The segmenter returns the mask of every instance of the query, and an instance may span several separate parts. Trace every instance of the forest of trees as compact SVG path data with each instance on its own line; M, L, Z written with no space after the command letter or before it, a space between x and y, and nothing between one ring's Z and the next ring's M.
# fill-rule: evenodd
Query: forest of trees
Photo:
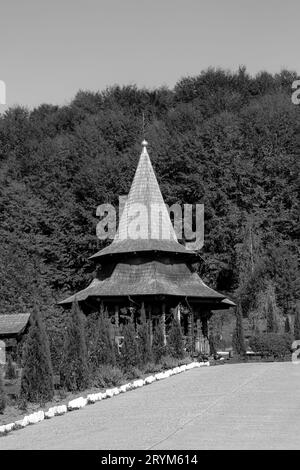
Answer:
M105 202L117 204L118 196L128 193L141 149L143 112L145 117L150 156L166 203L205 203L205 241L201 254L200 275L209 285L234 299L239 296L245 316L259 308L263 291L273 289L281 316L293 313L300 294L298 265L299 257L299 199L300 107L291 103L291 83L297 78L295 73L286 71L273 75L263 72L252 78L242 66L237 72L209 69L198 76L181 79L172 90L165 87L151 90L128 86L115 86L100 92L79 91L71 103L65 106L43 105L30 111L22 107L11 108L0 117L0 313L18 313L32 310L35 303L39 306L49 331L64 322L63 310L55 304L67 295L87 286L93 276L95 265L87 259L106 243L96 239L96 207Z

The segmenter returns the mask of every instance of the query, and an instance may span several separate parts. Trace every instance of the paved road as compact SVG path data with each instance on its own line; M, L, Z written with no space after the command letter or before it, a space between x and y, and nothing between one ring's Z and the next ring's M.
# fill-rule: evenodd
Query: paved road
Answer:
M288 363L240 364L195 369L131 392L114 397L60 417L54 418L12 433L0 439L0 449L300 449L300 366Z

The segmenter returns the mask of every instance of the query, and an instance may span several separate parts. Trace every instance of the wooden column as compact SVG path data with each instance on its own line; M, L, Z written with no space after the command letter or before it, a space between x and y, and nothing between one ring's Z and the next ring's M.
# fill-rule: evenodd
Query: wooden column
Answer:
M173 310L173 314L175 319L176 319L180 322L181 317L180 314L180 308L179 303Z
M166 305L163 301L162 306L162 324L164 339L164 345L166 345L166 322L165 324L166 316Z
M196 334L195 349L198 353L201 352L201 335L202 337L201 330L201 322L199 318L197 318L196 323Z
M202 318L201 316L202 324L203 343L204 350L203 353L209 355L210 353L210 348L208 338L209 333L208 332L208 320L209 316L208 312L205 312L203 316Z
M207 338L208 338L208 318L206 314L205 315L204 314L202 318L201 316L202 324L202 332L204 337Z

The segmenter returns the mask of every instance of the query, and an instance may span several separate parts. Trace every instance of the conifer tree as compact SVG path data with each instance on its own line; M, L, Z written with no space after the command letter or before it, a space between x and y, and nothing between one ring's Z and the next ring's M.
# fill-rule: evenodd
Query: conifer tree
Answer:
M241 302L239 302L237 307L236 314L236 324L232 339L233 347L235 353L241 356L245 355L246 351L245 343L244 339L243 320Z
M264 307L267 324L267 332L274 333L278 333L279 329L278 318L278 308L276 302L275 290L273 284L270 282L267 287L265 293L265 303Z
M286 317L285 322L285 328L284 326L285 333L289 333L291 332L289 319L290 318Z
M294 326L294 339L296 340L300 340L300 305L298 304L297 304L295 317Z
M15 379L17 376L15 364L13 362L11 354L10 356L9 354L6 366L5 377L8 379Z
M184 357L184 350L183 337L180 323L178 319L174 318L171 325L170 332L169 330L168 347L170 354L174 357L180 359Z
M217 352L215 342L215 338L213 334L214 333L211 333L208 338L209 343L210 355L215 356L216 356Z
M36 305L35 306L31 318L31 323L29 332L24 346L22 362L23 362L23 368L21 382L21 388L20 397L24 402L29 401L29 402L42 403L52 399L54 394L53 374L48 337L43 323Z
M3 413L5 409L6 405L6 397L4 389L4 385L2 373L1 366L0 368L0 413Z
M122 356L124 368L127 369L134 366L137 366L139 362L138 347L134 325L132 319L124 326L124 340L122 348Z
M111 325L107 312L105 312L102 305L100 312L98 320L96 324L95 340L92 348L91 355L91 360L94 366L98 367L103 364L108 364L115 365L116 361L115 352L115 347L112 336Z
M140 363L143 365L150 361L152 356L151 352L150 335L150 329L149 324L146 319L146 315L145 310L143 307L141 310L141 315L140 324L138 327L138 346Z
M165 340L164 335L164 331L163 327L162 318L160 318L160 319L154 330L153 339L152 351L155 362L159 362L166 352Z
M89 380L89 374L85 333L84 326L84 318L76 299L73 303L69 318L69 323L66 332L64 346L64 354L61 374L63 386L70 391L84 390L88 386Z

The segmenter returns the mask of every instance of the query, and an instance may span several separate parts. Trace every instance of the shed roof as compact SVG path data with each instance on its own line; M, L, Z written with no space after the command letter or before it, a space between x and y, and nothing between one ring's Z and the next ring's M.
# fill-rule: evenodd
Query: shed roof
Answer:
M22 314L8 314L0 315L0 337L11 336L20 334L26 327L30 317L30 313L24 313Z

